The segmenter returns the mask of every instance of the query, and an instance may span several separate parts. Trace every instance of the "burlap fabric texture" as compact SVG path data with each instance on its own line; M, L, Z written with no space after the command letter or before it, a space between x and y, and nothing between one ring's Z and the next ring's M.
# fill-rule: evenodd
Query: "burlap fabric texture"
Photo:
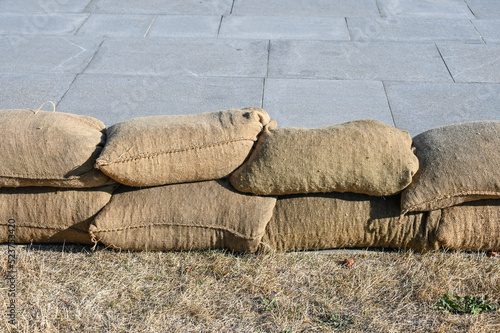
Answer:
M216 179L226 177L244 162L263 128L270 120L269 116L264 110L256 108L245 108L191 115L145 117L125 121L112 126L108 130L108 140L104 149L97 161L97 167L112 178L121 183L132 186L151 186Z
M23 110L0 110L0 132L2 136L0 143L0 149L2 153L0 160L0 187L46 186L80 188L85 187L95 187L110 183L110 179L93 166L103 147L106 139L104 131L105 125L99 120L94 118L64 113L25 109Z
M0 242L8 242L9 230L13 234L16 243L48 243L59 242L92 244L88 231L88 227L95 216L109 201L115 186L106 186L88 189L58 189L47 187L0 188Z
M272 213L276 200L272 197L262 197L239 193L232 188L227 180L199 182L169 185L139 189L124 186L114 194L111 201L96 218L94 223L89 229L95 241L100 241L110 247L129 250L192 250L225 248L238 252L252 252L256 251Z
M303 193L332 192L347 192L362 193L377 196L392 195L400 192L407 186L418 169L418 161L411 148L411 139L408 133L374 120L361 120L333 126L313 129L297 128L275 128L273 122L266 127L248 161L233 173L230 179L234 187L240 191L263 195L279 195Z
M482 121L451 125L433 129L416 136L413 140L413 144L420 162L420 170L415 176L411 185L403 191L401 206L403 212L414 211L425 211L445 208L462 203L476 200L500 197L500 121Z
M485 250L493 250L500 251L500 199L493 200L481 200L447 208L442 210L442 219L440 223L437 235L439 242L446 248L454 250L474 251Z
M399 222L399 196L383 197L377 197L351 193L330 193L326 194L310 194L283 196L278 198L273 216L267 227L265 235L262 240L262 249L269 249L283 251L291 251L338 248L357 248L376 247L410 249L422 252L430 251L439 249L436 234L440 216L440 211L407 214L404 218L403 224Z

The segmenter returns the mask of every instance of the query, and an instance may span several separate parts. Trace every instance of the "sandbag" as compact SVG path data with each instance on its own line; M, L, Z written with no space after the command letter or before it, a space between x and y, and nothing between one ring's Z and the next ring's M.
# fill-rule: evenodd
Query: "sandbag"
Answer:
M248 161L233 173L230 179L233 186L240 191L263 195L278 195L325 192L352 192L380 196L392 195L400 192L410 183L413 175L418 169L418 161L411 149L411 139L408 133L374 120L360 120L332 126L313 129L297 128L274 128L272 123L265 129Z
M4 243L9 241L9 235L13 235L10 239L15 239L15 243L75 243L92 244L88 231L89 225L95 216L109 201L115 186L110 185L91 189L58 189L47 187L0 188L0 242Z
M94 167L95 162L105 144L105 125L99 120L91 117L62 113L26 109L24 110L0 110L0 132L2 136L0 147L2 154L0 158L0 187L52 186L74 188L95 187L110 183L110 179Z
M421 165L411 185L403 191L401 206L404 213L410 211L424 211L445 208L465 202L500 197L500 121L481 121L445 126L429 130L415 137L412 141Z
M330 193L326 194L310 194L283 196L278 198L273 216L268 224L265 235L262 240L262 250L269 249L281 251L315 250L337 248L360 248L375 247L405 249L411 249L421 252L431 251L439 249L436 233L440 215L440 211L420 213L411 213L405 216L403 223L399 223L399 196L383 197L377 197L351 193Z
M245 108L191 115L163 116L144 117L121 122L108 128L108 140L96 166L106 174L120 183L132 186L151 186L216 179L226 177L245 161L263 127L271 120L264 110L256 108Z
M276 200L272 197L261 197L239 193L232 188L227 180L199 182L169 185L139 189L128 187L123 187L115 193L111 201L96 218L89 230L94 239L114 248L128 250L193 250L226 248L236 252L252 252L256 251L272 213Z
M447 208L442 210L442 215L437 234L438 241L446 248L454 250L474 251L487 250L500 251L500 199L493 200L481 200Z

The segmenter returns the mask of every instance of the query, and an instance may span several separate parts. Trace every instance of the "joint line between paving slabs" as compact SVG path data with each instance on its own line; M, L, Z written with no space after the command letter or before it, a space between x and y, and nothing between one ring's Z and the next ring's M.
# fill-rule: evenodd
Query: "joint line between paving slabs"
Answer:
M103 43L104 43L105 39L106 38L103 38L100 43L96 49L96 50L90 59L87 64L79 74L83 74L86 70L96 55L100 48Z
M85 12L89 6L90 6L93 1L94 0L90 0L83 10L81 11L84 12Z
M380 18L384 18L384 16L383 16L380 4L378 0L375 1L375 2L379 15Z
M265 77L267 78L269 74L270 55L271 45L271 40L268 40L267 53L268 51L267 60L266 69L266 73Z
M387 102L391 116L394 126L397 127L394 116L390 102L388 96L386 88L385 83L384 81L380 82L382 83Z
M347 17L344 17L344 18L346 25L347 30L349 37L349 41L353 41L352 40L351 32L350 31L348 22Z
M96 49L96 50L90 59L87 64L80 73L77 73L74 78L70 84L68 88L61 97L59 101L57 102L56 107L57 108L68 92L69 91L79 75L84 73L96 55L98 51L103 43L105 39L103 38L100 43Z
M477 17L473 10L472 10L470 6L467 2L467 1L464 0L465 3L467 7L474 17L475 18L477 19Z
M150 31L157 17L157 15L155 15L148 28L144 35L144 38L146 38L146 37Z
M219 38L219 35L223 19L224 15L221 15L220 21L219 22L219 26L216 34L216 38Z
M55 109L57 109L60 103L64 98L76 80L77 78L81 73L77 73L73 79L68 87L68 88L64 93L56 104Z
M456 82L446 62L441 53L441 52L438 47L436 43L435 46L445 66L454 83Z
M230 14L234 13L233 12L234 5L236 0L233 0L232 3L230 11Z
M75 36L86 22L87 22L91 15L90 12L87 17L85 19L79 26L76 30L73 35Z
M265 92L266 78L263 78L263 83L261 97L261 106L260 106L263 110L264 108L264 96Z
M469 20L469 21L474 28L476 32L477 32L484 44L487 44L483 37L479 31L473 23L472 20Z

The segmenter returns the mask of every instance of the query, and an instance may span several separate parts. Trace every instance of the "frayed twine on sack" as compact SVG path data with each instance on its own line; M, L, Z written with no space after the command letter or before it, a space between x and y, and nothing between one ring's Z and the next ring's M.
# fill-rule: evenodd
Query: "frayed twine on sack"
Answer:
M89 234L91 238L91 242L95 243L94 244L92 248L90 249L93 251L95 251L97 247L99 241L93 232L89 230Z
M35 110L31 109L29 109L35 113L33 114L37 114L47 103L50 103L51 104L53 108L52 112L56 112L56 104L52 101L47 101L43 103L39 108Z
M260 240L261 251L274 252L275 252L275 249L274 249L268 244L261 241Z

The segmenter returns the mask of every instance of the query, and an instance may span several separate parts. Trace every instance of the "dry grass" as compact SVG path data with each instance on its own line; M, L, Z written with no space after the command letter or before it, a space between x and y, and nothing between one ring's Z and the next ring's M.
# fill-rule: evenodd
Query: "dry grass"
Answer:
M434 253L422 255L410 252L340 251L329 253L279 253L248 255L236 255L220 251L209 251L184 253L148 252L121 252L100 248L93 252L89 247L73 246L17 246L17 328L19 332L303 332L337 331L335 324L345 331L358 332L500 332L500 311L471 315L457 315L430 309L447 290L462 295L488 295L494 304L500 304L500 259L489 258L483 253ZM7 301L5 283L2 279L0 294L1 327L8 331L14 331L5 316ZM2 277L7 269L7 246L0 247ZM346 268L338 263L348 256L356 261L352 268Z

